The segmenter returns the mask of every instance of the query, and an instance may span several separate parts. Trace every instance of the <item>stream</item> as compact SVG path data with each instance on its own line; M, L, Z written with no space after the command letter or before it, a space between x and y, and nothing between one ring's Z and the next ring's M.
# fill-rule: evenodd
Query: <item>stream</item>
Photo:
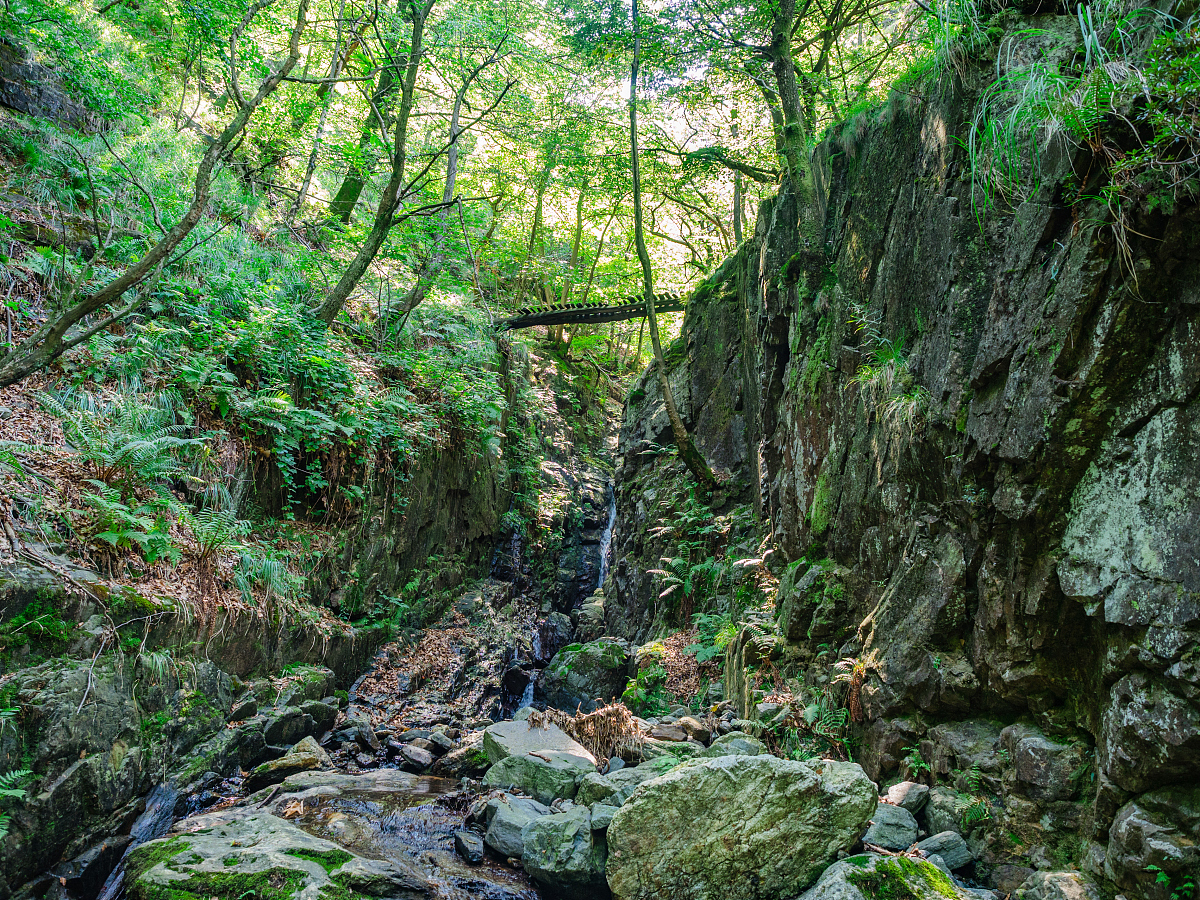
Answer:
M549 609L536 595L519 534L498 541L488 579L466 591L443 622L430 626L415 646L392 644L379 651L370 669L352 686L347 714L319 738L337 770L309 771L290 776L265 799L246 804L240 773L186 797L164 783L147 798L146 810L132 827L129 849L170 832L187 833L254 819L261 807L293 823L306 833L334 843L366 859L397 863L422 874L434 896L448 900L537 900L542 895L525 873L489 856L472 865L456 849L455 834L461 831L478 782L413 771L414 747L430 747L431 728L462 746L478 740L483 728L537 702L538 680L556 652L575 637L566 612ZM579 549L575 607L602 585L607 575L617 508L611 483L606 491L607 507L595 509L591 530ZM98 900L120 900L125 894L123 858L99 892ZM378 750L347 740L347 726L370 721Z

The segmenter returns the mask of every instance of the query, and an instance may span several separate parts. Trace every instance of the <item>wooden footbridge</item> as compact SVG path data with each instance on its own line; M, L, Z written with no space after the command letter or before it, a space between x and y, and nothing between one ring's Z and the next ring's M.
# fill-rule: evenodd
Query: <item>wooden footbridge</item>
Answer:
M496 323L499 331L563 324L595 324L641 318L645 316L645 303L643 297L629 297L626 302L612 305L597 303L552 304L537 308L522 308L513 316ZM679 312L685 310L685 302L679 294L654 294L656 312Z

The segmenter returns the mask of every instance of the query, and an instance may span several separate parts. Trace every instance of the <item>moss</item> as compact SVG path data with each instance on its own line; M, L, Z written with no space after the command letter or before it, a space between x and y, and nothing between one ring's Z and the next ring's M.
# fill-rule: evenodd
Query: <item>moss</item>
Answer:
M162 842L155 841L144 844L133 849L129 854L126 865L126 885L133 885L140 876L161 863L165 864L191 849L191 845L179 835Z
M848 873L846 879L872 900L918 900L930 894L950 900L956 900L959 895L949 878L932 864L901 857L877 861L873 871L860 871Z
M222 900L290 900L303 886L309 875L305 872L277 867L262 872L244 873L197 873L186 879L164 884L155 884L142 881L130 882L128 890L133 900Z
M318 863L325 869L327 873L331 873L353 858L352 854L340 849L334 849L326 851L322 851L303 849L292 849L285 851L288 855Z
M794 284L798 282L803 274L806 260L806 255L805 251L801 250L791 256L784 265L781 270L781 276L784 282L790 284Z
M961 397L960 405L955 424L956 430L960 433L966 432L970 404L974 394L973 390L969 389Z
M799 386L805 395L815 398L818 392L822 378L826 373L830 357L830 349L832 341L832 318L827 315L821 317L817 325L817 335L810 346Z
M819 537L825 534L829 527L833 512L833 489L828 471L824 468L819 472L809 513L809 524L813 537Z

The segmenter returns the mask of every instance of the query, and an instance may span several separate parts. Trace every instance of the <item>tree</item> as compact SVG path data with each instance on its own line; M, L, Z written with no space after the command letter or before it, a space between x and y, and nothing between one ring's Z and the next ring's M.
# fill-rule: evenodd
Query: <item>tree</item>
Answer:
M682 459L699 482L710 489L716 485L716 480L706 461L695 446L683 423L675 403L662 350L657 318L655 312L653 271L645 239L640 180L638 138L637 89L640 61L640 38L638 8L638 0L632 0L631 20L633 36L633 49L631 66L629 112L631 171L633 190L635 244L642 271L646 313L660 386L676 446Z
M252 21L273 0L254 0L229 38L228 61L229 93L237 112L218 136L209 140L196 171L191 202L182 219L168 230L159 223L162 237L134 264L89 295L81 296L93 269L103 257L115 230L110 219L106 235L101 225L95 187L89 174L95 248L81 273L66 290L59 304L61 310L0 359L0 387L12 384L43 367L103 329L131 314L148 296L147 284L152 284L162 272L180 259L183 255L172 255L201 219L208 204L213 181L219 164L228 161L256 110L293 69L300 57L300 40L306 26L309 0L300 0L288 44L288 54L280 65L263 79L248 100L239 86L238 48L241 37ZM87 323L88 317L124 300L126 305L113 310L98 321Z

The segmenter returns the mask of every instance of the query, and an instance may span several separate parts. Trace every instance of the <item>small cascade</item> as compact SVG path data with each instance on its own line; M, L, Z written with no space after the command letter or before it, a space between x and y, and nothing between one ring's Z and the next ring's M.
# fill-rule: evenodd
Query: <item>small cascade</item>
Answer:
M600 540L600 563L597 590L603 588L609 569L609 557L611 550L612 537L617 515L617 508L614 488L610 485L609 494L609 513L607 523Z
M515 708L520 709L529 706L533 703L535 687L540 671L536 669L530 673L530 678Z

